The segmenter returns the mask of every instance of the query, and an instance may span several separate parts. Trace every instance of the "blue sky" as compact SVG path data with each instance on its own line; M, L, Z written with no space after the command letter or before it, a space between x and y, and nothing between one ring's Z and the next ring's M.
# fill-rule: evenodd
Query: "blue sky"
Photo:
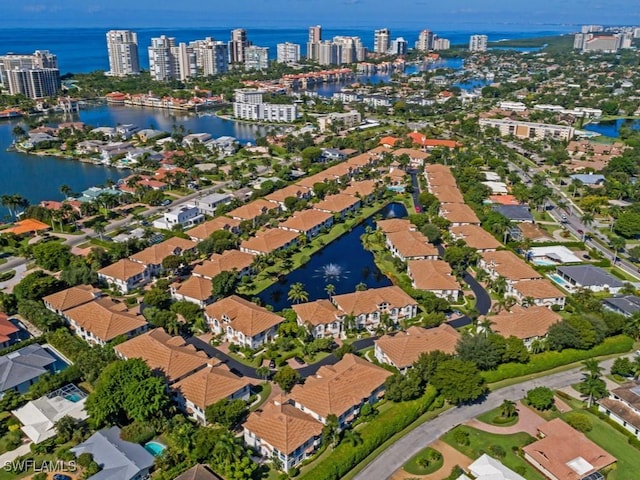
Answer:
M68 27L73 26L96 27L223 27L244 26L250 28L288 27L297 28L319 23L327 27L422 26L434 29L463 29L465 25L482 25L498 27L505 25L559 25L589 23L612 25L640 24L640 10L635 0L493 0L286 0L33 0L17 1L1 0L0 14L3 27Z

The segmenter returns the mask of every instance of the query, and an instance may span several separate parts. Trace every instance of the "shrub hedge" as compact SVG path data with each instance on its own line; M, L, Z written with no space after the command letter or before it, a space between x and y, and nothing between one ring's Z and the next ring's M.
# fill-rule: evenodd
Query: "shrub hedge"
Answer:
M487 383L492 383L504 380L541 372L594 357L618 353L624 353L630 351L633 347L633 340L629 337L625 335L619 335L606 339L600 344L591 349L587 350L566 349L560 352L554 351L549 351L538 354L531 355L529 362L525 364L513 363L502 364L496 370L481 372Z
M363 441L360 445L355 446L347 442L342 442L332 451L330 456L320 461L310 470L299 476L300 480L338 480L343 477L377 448L394 435L407 427L432 407L437 396L435 388L428 386L424 395L416 400L391 404L390 408L379 414L371 421L358 430Z

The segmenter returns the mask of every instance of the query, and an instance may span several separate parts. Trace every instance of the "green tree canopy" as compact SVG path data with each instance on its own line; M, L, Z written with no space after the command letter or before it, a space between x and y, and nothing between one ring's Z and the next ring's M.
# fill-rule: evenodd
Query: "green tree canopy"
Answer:
M455 405L476 400L486 393L487 389L484 378L480 374L479 370L473 362L463 360L458 358L454 358L443 362L439 364L431 380L431 384L443 395L445 399Z

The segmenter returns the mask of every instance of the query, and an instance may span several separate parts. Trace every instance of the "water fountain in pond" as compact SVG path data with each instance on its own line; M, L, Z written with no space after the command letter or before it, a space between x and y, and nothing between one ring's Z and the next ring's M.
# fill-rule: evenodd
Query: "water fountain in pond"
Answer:
M388 219L395 218L397 215L395 211L395 205L393 204L391 204L389 208L389 210L385 217Z
M349 272L344 270L340 265L333 263L328 263L315 271L326 281L337 281L341 279L346 277Z

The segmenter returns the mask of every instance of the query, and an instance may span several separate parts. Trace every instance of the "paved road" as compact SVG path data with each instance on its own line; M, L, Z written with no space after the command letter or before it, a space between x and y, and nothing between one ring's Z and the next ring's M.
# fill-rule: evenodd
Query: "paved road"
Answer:
M394 443L380 454L376 459L355 476L355 480L386 480L415 454L436 440L449 430L474 418L480 414L497 407L506 399L514 401L524 397L526 391L539 386L546 386L553 389L559 389L579 382L581 377L580 367L570 370L523 382L491 392L481 403L462 406L448 410L436 418L421 425ZM613 360L608 360L600 364L608 370L612 366Z

